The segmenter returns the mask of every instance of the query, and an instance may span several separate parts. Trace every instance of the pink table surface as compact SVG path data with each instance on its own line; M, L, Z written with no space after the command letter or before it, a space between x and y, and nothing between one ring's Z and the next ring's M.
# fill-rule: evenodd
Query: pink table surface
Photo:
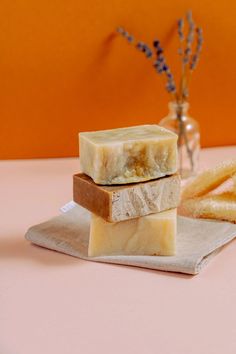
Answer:
M77 158L57 159L5 161L0 162L0 194L1 198L0 215L0 354L70 354L115 353L156 354L236 354L236 241L231 242L219 253L199 275L193 276L147 270L131 267L94 263L78 259L32 245L24 239L24 233L30 225L41 222L57 214L60 207L72 199L72 174L78 171L79 163ZM236 147L204 149L201 155L201 167L208 167L227 158L236 156Z

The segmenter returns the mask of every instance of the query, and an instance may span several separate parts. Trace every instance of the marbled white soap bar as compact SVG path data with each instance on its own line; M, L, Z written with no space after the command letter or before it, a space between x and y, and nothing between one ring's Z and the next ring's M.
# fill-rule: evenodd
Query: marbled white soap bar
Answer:
M93 180L88 176L84 174L77 174L73 176L73 197L74 201L90 211L111 222L116 222L159 212L177 207L180 200L180 176L176 174L145 182L123 185L116 185L104 186L95 184Z
M88 251L88 255L94 257L108 255L158 255L167 256L175 254L176 242L176 223L177 219L176 214L176 209L172 209L170 210L116 223L109 223L102 218L93 214L91 220L89 246Z
M84 132L79 134L80 152L80 162L82 171L93 179L95 183L105 185L134 183L145 181L173 174L177 171L177 135L157 125L142 125L132 127L101 131L91 132Z

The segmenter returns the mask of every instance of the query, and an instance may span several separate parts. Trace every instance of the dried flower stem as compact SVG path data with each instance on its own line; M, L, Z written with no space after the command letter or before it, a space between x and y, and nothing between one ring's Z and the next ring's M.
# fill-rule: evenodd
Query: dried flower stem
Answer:
M127 39L127 41L133 44L134 44L137 49L145 54L148 59L153 59L151 58L155 57L155 60L153 62L153 66L157 73L160 74L165 74L166 80L167 78L166 88L169 93L174 97L172 98L176 98L176 86L173 74L171 72L170 68L167 64L166 59L163 53L164 52L159 40L154 40L153 43L154 50L153 50L145 43L140 41L136 41L134 37L126 30L121 27L117 28L117 32Z
M178 146L180 151L183 140L191 165L192 170L194 169L193 152L190 148L187 134L185 124L183 120L183 103L187 100L189 93L189 85L192 74L196 67L200 56L203 40L202 29L198 27L195 30L195 24L193 20L191 11L188 11L186 15L186 20L188 27L186 37L184 33L184 19L179 19L177 23L178 34L180 42L180 46L178 51L181 59L181 76L178 89L177 91L173 74L171 72L170 68L167 64L163 49L157 39L153 41L153 45L154 49L151 49L146 43L138 41L127 31L120 26L116 31L123 36L130 43L134 44L137 49L145 54L148 59L154 59L153 66L158 74L164 74L167 81L166 86L166 90L172 95L172 100L176 102L177 106L177 118L179 122L179 133ZM194 42L196 42L196 47L194 53L192 53L192 47Z
M180 50L182 65L181 77L180 82L177 103L179 107L177 114L177 117L179 121L179 150L183 139L191 166L191 169L194 170L193 152L189 146L188 136L186 130L182 117L183 114L182 109L182 105L187 99L189 93L188 91L191 77L193 71L196 67L199 57L201 51L203 38L202 35L202 30L197 27L195 32L195 25L193 20L191 11L189 11L186 16L186 18L188 25L188 33L185 39L183 32L184 22L182 19L178 21L178 31L180 43ZM196 32L197 41L196 48L194 54L192 54L192 45L194 40ZM183 43L184 39L186 43L185 49L183 49Z

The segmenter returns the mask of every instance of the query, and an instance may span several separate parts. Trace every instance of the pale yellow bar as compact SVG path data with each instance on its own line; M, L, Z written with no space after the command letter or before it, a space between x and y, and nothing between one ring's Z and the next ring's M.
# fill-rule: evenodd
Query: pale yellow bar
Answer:
M132 127L93 132L85 132L79 134L80 148L80 162L82 171L93 179L95 183L105 185L134 183L145 181L173 174L177 171L177 135L157 125L144 125Z
M125 221L114 223L110 223L98 216L92 214L88 255L92 257L110 255L150 255L169 256L175 254L176 242L176 222L177 218L176 209L173 209L163 212Z

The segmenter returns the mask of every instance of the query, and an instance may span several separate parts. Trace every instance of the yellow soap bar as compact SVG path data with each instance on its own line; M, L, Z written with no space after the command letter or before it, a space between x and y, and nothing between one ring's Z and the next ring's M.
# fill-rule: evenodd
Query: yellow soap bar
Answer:
M148 255L152 256L156 255L161 256L169 256L175 254L176 244L176 226L177 216L176 209L172 209L170 210L133 219L120 222L112 223L106 221L102 218L92 213L90 232L90 237L89 242L88 255L92 257L110 255Z
M95 183L103 185L124 184L146 181L157 178L176 173L177 169L177 135L157 125L143 125L132 127L101 131L91 132L84 132L79 134L80 150L80 163L82 171L93 179Z

